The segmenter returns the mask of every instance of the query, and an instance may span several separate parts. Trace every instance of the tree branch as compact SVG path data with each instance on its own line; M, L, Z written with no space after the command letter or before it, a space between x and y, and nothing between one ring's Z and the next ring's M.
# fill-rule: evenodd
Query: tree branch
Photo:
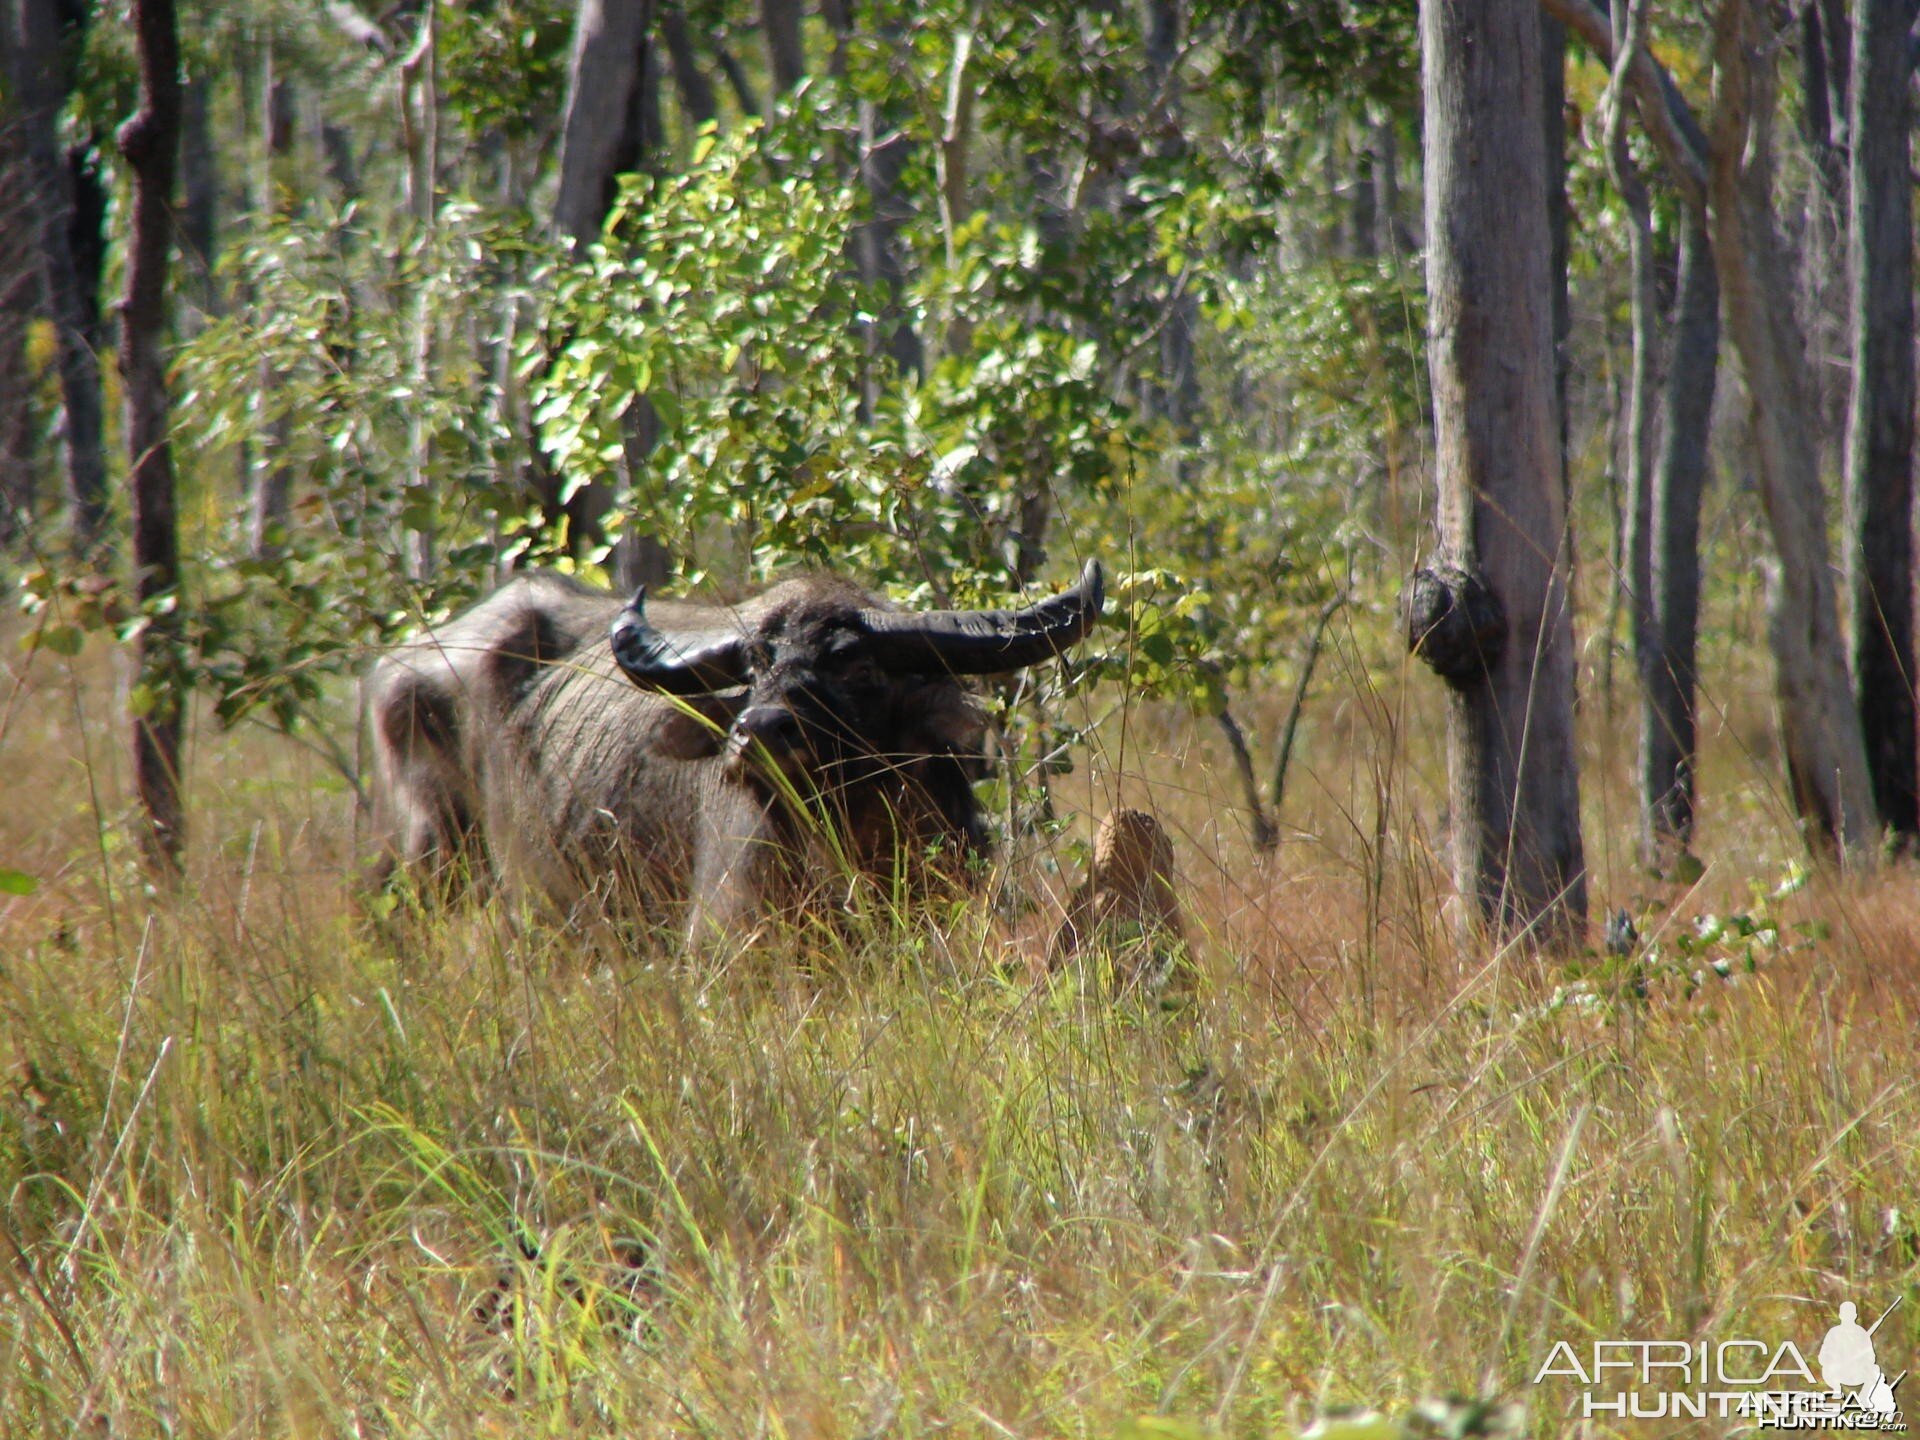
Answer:
M1660 152L1690 208L1704 212L1711 151L1707 137L1682 93L1648 48L1632 56L1628 82L1649 135ZM1615 58L1614 36L1609 16L1589 0L1541 0L1541 9L1576 33L1601 62L1611 68Z
M325 9L328 16L349 40L384 57L391 57L393 45L380 26L364 14L348 0L328 0Z

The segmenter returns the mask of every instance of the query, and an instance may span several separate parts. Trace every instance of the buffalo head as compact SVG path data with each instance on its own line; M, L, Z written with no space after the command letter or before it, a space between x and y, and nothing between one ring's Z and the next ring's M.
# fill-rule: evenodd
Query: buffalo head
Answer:
M1090 560L1073 590L1020 610L901 612L878 606L866 595L820 588L769 609L750 630L669 635L646 619L644 587L611 623L613 658L636 687L682 697L736 689L740 692L726 737L728 770L746 774L752 760L766 761L790 777L837 783L875 772L897 754L900 731L913 725L900 711L934 708L955 694L954 677L1011 672L1057 655L1084 635L1104 602L1099 562ZM921 736L950 749L962 739L959 735Z

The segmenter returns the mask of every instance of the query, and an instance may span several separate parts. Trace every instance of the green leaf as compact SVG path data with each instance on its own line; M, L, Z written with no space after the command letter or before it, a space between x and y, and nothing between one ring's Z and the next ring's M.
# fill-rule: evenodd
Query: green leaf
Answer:
M69 624L55 624L45 627L39 634L37 645L59 655L71 658L79 654L84 642L84 634L77 626ZM30 636L27 644L34 644Z
M10 868L0 867L0 894L16 896L29 896L36 892L40 884L38 878Z

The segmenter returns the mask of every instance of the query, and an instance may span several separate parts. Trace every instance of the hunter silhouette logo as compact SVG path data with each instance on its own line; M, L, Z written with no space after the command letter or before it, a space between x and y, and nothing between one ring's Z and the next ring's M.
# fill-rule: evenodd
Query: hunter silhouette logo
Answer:
M1903 1297L1897 1297L1870 1327L1862 1328L1857 1322L1857 1309L1853 1301L1844 1302L1839 1309L1839 1322L1829 1329L1818 1354L1822 1377L1831 1391L1851 1392L1866 1412L1883 1415L1897 1414L1893 1391L1905 1377L1906 1371L1889 1382L1877 1362L1873 1335Z
M1819 1376L1792 1339L1775 1343L1753 1338L1696 1341L1622 1339L1593 1341L1585 1356L1566 1341L1556 1342L1532 1383L1565 1376L1584 1387L1577 1413L1584 1418L1607 1414L1618 1419L1740 1418L1761 1429L1906 1431L1895 1395L1907 1372L1888 1377L1876 1348L1875 1335L1902 1301L1897 1297L1868 1327L1861 1324L1853 1301L1841 1304L1816 1353Z

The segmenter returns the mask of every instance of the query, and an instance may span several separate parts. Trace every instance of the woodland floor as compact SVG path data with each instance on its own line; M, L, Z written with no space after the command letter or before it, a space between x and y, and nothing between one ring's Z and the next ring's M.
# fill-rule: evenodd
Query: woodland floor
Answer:
M1863 877L1805 876L1780 794L1761 679L1708 696L1699 882L1669 885L1634 868L1630 667L1620 662L1613 702L1584 674L1585 816L1595 918L1626 905L1654 946L1635 962L1534 956L1454 940L1437 829L1444 790L1437 687L1337 645L1315 691L1272 859L1251 853L1213 728L1185 714L1096 695L1097 744L1054 789L1068 834L1009 857L1024 916L962 903L900 928L879 912L827 940L798 929L727 965L644 955L486 906L369 920L355 877L368 848L349 787L321 755L263 731L194 731L190 875L177 893L149 889L134 864L111 657L26 656L9 642L0 681L0 866L40 882L0 906L0 1431L24 1435L973 1435L1278 1434L1338 1404L1388 1408L1451 1391L1523 1402L1532 1435L1677 1432L1581 1418L1577 1383L1533 1380L1557 1340L1791 1338L1810 1359L1842 1299L1871 1314L1906 1296L1876 1339L1893 1373L1920 1352L1920 1104L1912 1055L1920 1004L1920 878L1910 864ZM1201 978L1182 1003L1107 993L1087 966L1048 980L1038 961L1093 818L1118 802L1151 805L1174 833ZM1270 747L1278 715L1255 703L1242 719Z

